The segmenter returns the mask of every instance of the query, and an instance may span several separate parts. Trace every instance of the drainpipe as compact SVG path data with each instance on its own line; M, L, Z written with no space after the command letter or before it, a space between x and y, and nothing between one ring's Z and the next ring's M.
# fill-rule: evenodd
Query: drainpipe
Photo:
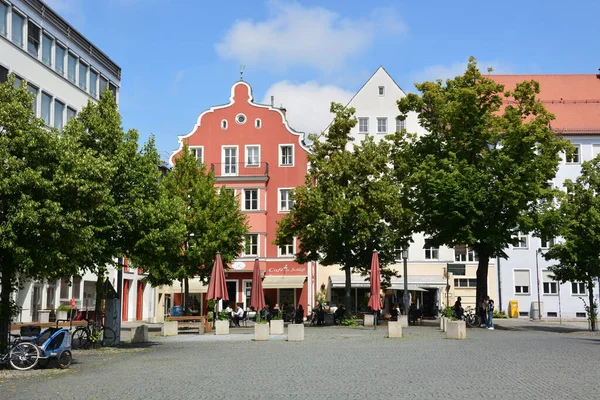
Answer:
M500 262L500 257L498 256L496 257L496 261L498 280L498 297L499 311L502 312L503 310L502 304L501 285L501 281Z

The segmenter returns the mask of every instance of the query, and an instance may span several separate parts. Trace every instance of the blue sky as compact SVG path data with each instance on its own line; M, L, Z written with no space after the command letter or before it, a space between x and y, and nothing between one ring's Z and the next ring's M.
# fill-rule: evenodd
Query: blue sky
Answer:
M393 1L383 2L351 0L311 1L236 1L211 2L199 0L46 0L51 6L115 61L123 69L120 102L124 127L138 129L143 143L153 133L163 160L177 147L177 136L189 133L202 110L228 101L231 86L239 77L240 65L245 65L244 79L252 85L255 99L264 103L274 94L276 104L287 108L289 122L297 131L316 132L325 128L329 119L328 104L331 100L346 102L381 64L406 91L414 91L414 82L455 76L463 71L469 56L474 55L480 62L482 70L490 66L498 73L596 73L600 67L597 23L600 7L599 1L507 0L496 2L468 1Z

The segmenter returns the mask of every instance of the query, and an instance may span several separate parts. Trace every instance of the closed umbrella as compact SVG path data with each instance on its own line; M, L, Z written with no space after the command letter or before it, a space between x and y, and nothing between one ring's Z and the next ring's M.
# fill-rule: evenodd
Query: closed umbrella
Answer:
M370 274L370 296L368 306L373 310L374 314L374 329L376 328L377 322L377 311L382 310L381 298L380 300L381 282L379 260L377 251L373 251Z
M254 308L257 313L257 317L259 316L261 311L265 306L264 293L262 285L262 281L260 269L259 260L255 259L251 288L251 295L250 306Z
M228 295L224 271L223 265L220 252L218 252L214 263L208 287L207 299L209 300L213 299L217 301L221 299L225 300L229 300ZM213 328L214 326L214 322L216 319L216 303L215 307L213 319Z

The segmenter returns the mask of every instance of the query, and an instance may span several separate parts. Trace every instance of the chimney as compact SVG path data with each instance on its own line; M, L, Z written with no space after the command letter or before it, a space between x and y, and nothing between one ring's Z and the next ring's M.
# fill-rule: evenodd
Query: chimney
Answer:
M271 96L271 107L274 107L274 96Z

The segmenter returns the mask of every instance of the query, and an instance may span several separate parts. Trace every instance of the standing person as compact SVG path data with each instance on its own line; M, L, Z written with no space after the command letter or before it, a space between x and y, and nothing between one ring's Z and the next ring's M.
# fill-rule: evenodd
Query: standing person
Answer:
M304 310L302 304L300 304L299 303L298 308L295 312L295 322L296 324L300 324L303 323L304 317Z
M487 326L489 330L494 330L493 316L494 306L494 300L490 299L488 295L486 298L487 302Z
M480 327L483 328L487 326L486 320L487 312L487 301L485 296L481 296L478 306L478 314L481 320Z
M458 297L454 305L454 311L458 320L462 320L463 316L464 309L462 308L461 297Z

